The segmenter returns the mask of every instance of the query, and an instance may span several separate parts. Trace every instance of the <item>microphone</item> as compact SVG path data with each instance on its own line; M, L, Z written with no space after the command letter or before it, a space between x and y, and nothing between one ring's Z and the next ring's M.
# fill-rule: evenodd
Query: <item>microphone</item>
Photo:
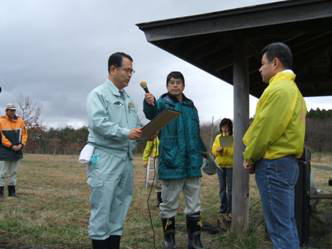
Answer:
M147 85L147 81L143 80L141 81L140 82L140 86L142 87L145 92L145 93L149 93L149 91Z

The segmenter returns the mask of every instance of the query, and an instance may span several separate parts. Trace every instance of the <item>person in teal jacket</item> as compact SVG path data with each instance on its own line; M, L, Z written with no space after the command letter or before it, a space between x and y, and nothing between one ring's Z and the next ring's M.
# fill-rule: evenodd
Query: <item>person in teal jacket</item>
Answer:
M87 181L91 191L90 199L91 207L91 211L88 230L89 236L92 240L93 249L119 249L121 236L123 232L123 225L132 199L133 185L133 175L132 154L135 147L135 140L139 139L142 133L141 126L134 103L124 89L128 84L133 72L132 65L133 60L130 56L124 53L114 53L109 57L108 64L109 75L108 80L90 92L87 99L88 126L89 132L88 143L94 146L94 151L89 164L87 174Z
M162 198L163 202L160 205L160 215L162 220L164 235L164 249L175 249L175 219L179 195L183 191L184 193L186 206L185 210L186 216L188 235L188 249L199 249L203 248L200 237L200 183L202 160L202 152L206 151L205 147L201 139L198 113L193 101L187 98L183 93L185 85L184 77L181 72L171 72L167 77L166 83L168 92L164 94L156 101L154 96L148 92L145 96L143 107L146 118L152 119L165 109L175 110L181 113L178 118L174 119L161 129L159 136L160 140L159 153L159 176L162 186Z

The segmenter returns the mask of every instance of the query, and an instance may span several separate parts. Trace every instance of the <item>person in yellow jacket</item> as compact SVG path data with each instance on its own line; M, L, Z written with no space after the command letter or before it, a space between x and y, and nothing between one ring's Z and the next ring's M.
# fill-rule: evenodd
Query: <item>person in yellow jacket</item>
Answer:
M254 119L244 136L243 141L246 146L244 153L244 168L250 170L255 169L256 179L261 198L265 220L268 232L272 241L274 249L300 249L294 214L294 191L299 172L297 159L303 154L305 130L306 104L294 80L296 76L292 70L292 53L288 46L282 43L273 43L266 46L262 51L261 67L259 71L264 82L268 85L257 103L256 112Z
M8 187L8 197L16 197L16 172L19 164L19 160L23 158L23 148L27 142L27 131L23 119L17 116L16 115L16 106L12 104L7 104L5 109L6 115L0 117L0 136L1 140L0 147L0 200L4 199L4 192L5 178L8 173L9 178Z
M161 186L160 182L158 178L158 165L159 159L158 161L159 155L159 139L157 135L155 137L150 140L147 141L143 154L144 167L145 167L148 172L149 168L148 165L154 167L155 176L154 177L154 184L157 195L157 206L158 208L161 202L162 202L161 193ZM147 177L145 181L148 181Z
M219 183L219 189L220 201L221 203L219 212L224 213L230 215L232 208L232 191L233 151L233 125L230 119L225 118L221 120L219 127L220 133L215 138L211 151L215 158L215 161L219 168L217 168L217 172Z

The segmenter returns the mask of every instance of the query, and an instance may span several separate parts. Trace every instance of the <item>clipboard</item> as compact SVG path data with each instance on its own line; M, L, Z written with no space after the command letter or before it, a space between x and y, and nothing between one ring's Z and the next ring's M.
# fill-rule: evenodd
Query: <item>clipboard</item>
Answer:
M224 147L228 147L233 145L233 136L224 136L222 137L221 138L221 146Z
M145 138L149 138L155 135L156 135L156 133L168 123L180 115L180 112L166 109L160 113L147 124L142 128L142 137Z

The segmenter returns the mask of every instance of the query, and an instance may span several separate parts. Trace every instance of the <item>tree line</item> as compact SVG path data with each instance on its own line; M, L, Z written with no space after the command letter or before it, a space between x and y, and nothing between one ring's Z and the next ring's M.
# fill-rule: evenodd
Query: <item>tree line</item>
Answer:
M326 110L322 109L322 110L318 109L314 110L311 109L308 113L306 121L306 138L305 143L308 148L310 148L312 152L332 152L332 110Z
M53 128L47 129L41 126L36 126L28 129L28 142L25 148L25 152L29 153L48 154L79 154L80 151L86 143L88 134L88 130L87 127L83 127L76 129L72 127L57 128Z
M34 123L27 123L29 137L27 146L25 147L25 151L29 153L54 154L78 154L85 144L86 144L88 135L88 127L75 128L71 127L57 128L47 128L39 125L38 120L29 117ZM311 109L308 113L306 121L306 145L314 152L332 152L332 110L317 109L313 110ZM213 139L218 132L219 119L215 122L201 124L201 136L207 148L210 148ZM139 141L137 152L140 153L144 150L145 141Z

